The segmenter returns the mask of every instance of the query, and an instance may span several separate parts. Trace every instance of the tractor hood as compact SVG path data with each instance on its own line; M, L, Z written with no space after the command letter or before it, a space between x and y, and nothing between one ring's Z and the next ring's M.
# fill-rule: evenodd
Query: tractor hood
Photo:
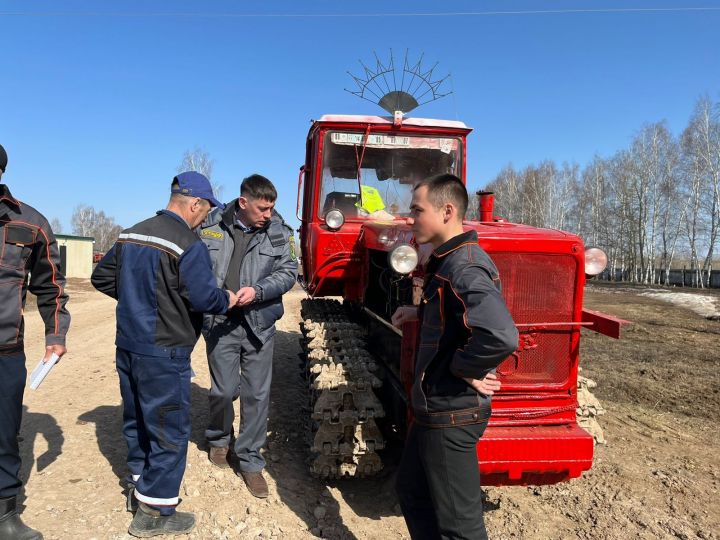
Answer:
M540 228L500 221L484 223L465 221L462 226L465 232L472 230L477 232L480 246L486 248L499 241L521 244L532 243L541 243L547 246L555 245L561 253L567 250L559 245L582 245L582 241L578 236L558 230ZM402 219L383 221L368 221L362 225L361 241L366 248L383 251L389 251L395 246L402 243L416 245L411 227Z

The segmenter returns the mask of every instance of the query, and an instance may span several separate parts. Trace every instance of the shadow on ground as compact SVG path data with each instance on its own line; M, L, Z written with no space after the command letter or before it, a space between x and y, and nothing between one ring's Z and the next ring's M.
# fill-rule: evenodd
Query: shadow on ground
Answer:
M21 430L18 438L22 463L20 477L24 487L27 483L35 467L35 472L40 474L61 456L64 442L64 433L53 416L45 413L30 412L27 406L23 405ZM32 454L37 436L42 436L46 441L48 449L42 454L36 457ZM22 488L18 498L18 502L21 508L26 497Z
M118 480L118 485L125 487L124 479L128 473L126 462L127 452L127 446L122 433L122 405L103 405L79 415L77 423L91 423L95 425L95 437L101 454L106 458Z

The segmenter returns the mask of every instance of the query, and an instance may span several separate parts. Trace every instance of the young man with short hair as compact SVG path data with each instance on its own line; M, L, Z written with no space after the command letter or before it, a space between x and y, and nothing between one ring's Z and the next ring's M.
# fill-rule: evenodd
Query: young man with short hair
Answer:
M275 329L275 323L283 314L282 295L293 287L297 277L297 261L292 230L274 210L277 193L272 183L265 177L256 174L243 179L239 197L226 205L225 211L215 210L202 226L201 237L210 251L217 285L238 291L238 305L226 314L206 317L203 332L206 340L208 361L211 374L211 387L209 395L210 415L206 435L209 446L209 460L217 466L227 468L234 457L238 475L242 477L251 494L259 498L268 497L268 485L262 473L266 463L260 452L266 440ZM239 398L241 406L241 421L238 434L231 449L234 429L234 400Z
M442 174L426 179L415 186L408 220L418 243L430 243L434 249L427 265L421 305L400 307L391 318L397 328L407 321L420 320L420 337L411 397L414 419L409 431L397 479L397 489L402 510L412 539L486 539L476 445L485 430L490 413L490 398L501 386L493 370L518 347L518 333L500 292L498 270L486 252L479 247L476 230L464 231L463 220L468 204L467 191L461 180L454 175Z

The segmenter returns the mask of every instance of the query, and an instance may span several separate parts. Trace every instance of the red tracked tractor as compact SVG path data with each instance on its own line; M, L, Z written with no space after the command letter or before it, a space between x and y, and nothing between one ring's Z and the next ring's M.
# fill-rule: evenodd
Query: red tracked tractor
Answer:
M404 117L411 95L397 91L382 97L393 117L327 115L312 123L307 139L306 156L298 188L303 284L310 298L302 300L302 339L311 394L313 473L325 478L365 476L377 473L383 466L379 453L388 437L403 438L408 424L408 396L412 381L418 323L406 323L401 331L390 325L390 317L399 306L419 303L426 246L418 246L406 222L415 181L434 174L452 173L466 180L466 139L471 131L463 122ZM616 338L623 321L583 309L583 291L587 275L595 275L603 269L602 251L586 248L579 236L565 232L509 223L493 215L493 194L479 193L479 220L464 222L465 230L476 229L481 247L491 255L500 272L503 295L521 334L517 350L497 368L503 389L492 398L492 417L476 449L483 485L549 484L577 477L592 466L594 444L592 435L578 424L578 352L582 326Z

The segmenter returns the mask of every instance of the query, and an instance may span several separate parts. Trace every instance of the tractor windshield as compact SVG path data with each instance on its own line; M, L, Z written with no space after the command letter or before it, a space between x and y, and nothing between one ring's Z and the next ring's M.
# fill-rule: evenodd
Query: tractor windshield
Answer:
M459 137L443 136L390 135L385 133L369 133L365 144L365 132L327 132L324 140L323 155L322 182L319 211L321 216L331 209L336 208L342 211L346 219L389 219L408 216L412 197L412 188L419 181L435 174L450 173L461 176L461 142Z

